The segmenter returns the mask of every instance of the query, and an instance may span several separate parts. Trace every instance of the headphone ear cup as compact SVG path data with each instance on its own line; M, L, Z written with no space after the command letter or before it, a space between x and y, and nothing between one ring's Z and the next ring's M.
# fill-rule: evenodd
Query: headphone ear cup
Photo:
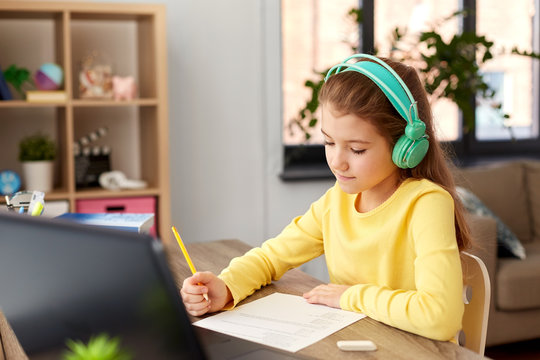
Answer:
M392 161L400 168L404 169L416 167L424 158L429 148L429 141L425 138L421 138L414 141L405 135L402 135L398 140L393 149L392 156Z
M421 138L425 135L426 127L425 123L421 121L413 121L412 125L408 123L405 129L405 135L409 138L413 140L416 140Z
M398 140L395 145L393 149L392 156L392 160L397 167L404 169L408 168L405 164L405 155L408 149L412 144L413 140L409 139L406 135L402 135Z

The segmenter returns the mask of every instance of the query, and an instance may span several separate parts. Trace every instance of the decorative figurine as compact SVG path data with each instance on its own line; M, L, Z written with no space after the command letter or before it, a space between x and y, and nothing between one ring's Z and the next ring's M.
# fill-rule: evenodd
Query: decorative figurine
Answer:
M102 57L96 50L82 60L82 68L79 74L79 96L83 99L110 99L113 97L112 74L112 67L105 61L101 59Z
M117 76L113 76L113 88L114 100L131 100L135 98L137 89L134 77L132 76L123 77Z
M45 63L38 69L34 75L34 80L36 87L40 90L48 91L53 90L59 90L63 83L64 74L62 69L59 65L51 63Z

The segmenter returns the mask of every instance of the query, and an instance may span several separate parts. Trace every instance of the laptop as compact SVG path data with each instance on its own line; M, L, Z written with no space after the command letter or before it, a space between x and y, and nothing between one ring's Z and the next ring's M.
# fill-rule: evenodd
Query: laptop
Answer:
M223 334L192 326L167 263L160 241L146 235L85 225L54 219L48 219L8 213L0 213L0 307L27 355L32 359L59 359L67 349L66 339L87 343L90 338L103 334L120 339L120 347L136 359L292 359L300 356Z

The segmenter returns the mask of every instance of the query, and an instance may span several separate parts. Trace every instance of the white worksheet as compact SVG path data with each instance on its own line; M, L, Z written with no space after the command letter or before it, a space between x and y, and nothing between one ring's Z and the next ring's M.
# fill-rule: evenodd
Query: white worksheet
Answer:
M333 308L322 305L309 304L303 297L279 293L273 294L238 307L232 310L223 312L193 323L198 326L291 352L295 352L316 342L349 325L365 317L363 314Z

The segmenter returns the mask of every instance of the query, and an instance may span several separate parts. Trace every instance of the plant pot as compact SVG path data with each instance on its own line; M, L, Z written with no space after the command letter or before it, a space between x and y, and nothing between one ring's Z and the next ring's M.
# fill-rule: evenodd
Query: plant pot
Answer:
M22 162L22 166L24 182L26 190L31 191L37 190L39 191L46 192L51 191L53 187L54 165L54 161L29 161L27 162Z

